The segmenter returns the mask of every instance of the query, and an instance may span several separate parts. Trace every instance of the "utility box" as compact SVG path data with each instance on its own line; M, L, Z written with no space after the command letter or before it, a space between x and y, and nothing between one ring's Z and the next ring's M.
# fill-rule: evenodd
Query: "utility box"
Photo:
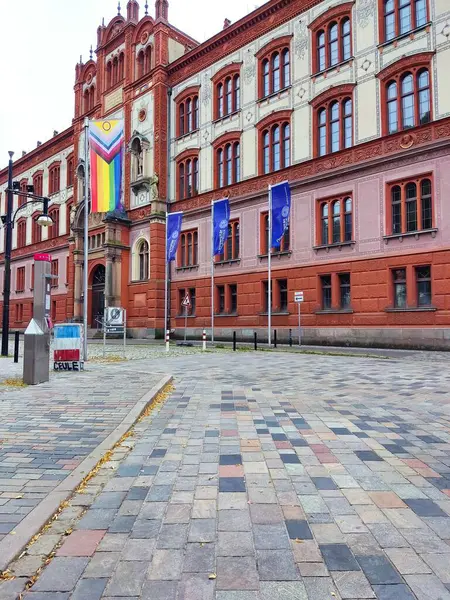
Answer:
M35 254L34 259L34 293L33 316L24 334L24 348L23 381L30 386L49 381L50 348L50 334L52 326L50 314L51 304L51 256L47 254Z

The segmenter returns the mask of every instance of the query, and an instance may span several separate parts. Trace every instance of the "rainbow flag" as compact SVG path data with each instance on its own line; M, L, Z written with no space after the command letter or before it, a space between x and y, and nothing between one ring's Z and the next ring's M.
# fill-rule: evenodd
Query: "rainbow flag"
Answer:
M90 161L91 207L91 213L102 213L112 211L119 207L121 201L122 169L124 141L124 121L121 119L90 121L89 126Z

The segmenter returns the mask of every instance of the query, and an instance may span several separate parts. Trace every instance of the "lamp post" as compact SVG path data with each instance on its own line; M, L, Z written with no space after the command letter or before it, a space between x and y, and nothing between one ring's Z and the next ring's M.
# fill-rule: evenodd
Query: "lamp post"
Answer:
M10 301L11 283L11 262L12 240L12 232L16 215L18 211L28 204L34 204L39 203L43 204L43 212L38 218L38 224L43 227L50 226L53 222L51 218L48 214L49 199L42 196L35 195L32 186L28 186L28 192L16 190L13 180L13 159L14 152L10 151L9 154L7 200L6 215L1 217L3 223L5 228L5 261L3 303L2 334L1 351L1 356L8 356L9 328ZM32 199L19 207L13 214L13 198L14 194L23 197Z

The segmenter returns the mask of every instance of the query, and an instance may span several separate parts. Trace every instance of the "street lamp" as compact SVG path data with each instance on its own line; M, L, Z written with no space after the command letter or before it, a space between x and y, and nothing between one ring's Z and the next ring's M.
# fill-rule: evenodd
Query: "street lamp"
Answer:
M38 224L43 227L51 226L53 222L48 213L49 198L34 194L34 190L33 186L27 185L27 192L21 191L18 182L13 182L13 159L14 152L9 151L8 175L7 200L7 206L6 215L1 215L1 220L5 228L5 263L3 295L3 308L2 331L1 356L8 356L9 326L11 279L11 263L12 241L12 234L15 218L18 212L27 205L39 203L43 205L43 211L37 220ZM13 213L13 199L14 195L30 199L22 205Z

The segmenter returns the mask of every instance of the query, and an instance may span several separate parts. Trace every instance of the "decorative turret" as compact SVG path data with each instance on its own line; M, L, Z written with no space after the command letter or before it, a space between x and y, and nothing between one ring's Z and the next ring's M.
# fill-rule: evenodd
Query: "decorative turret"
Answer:
M127 6L127 21L137 23L139 20L139 5L137 1L135 0L129 0Z
M168 12L169 4L168 0L156 0L155 5L155 16L156 20L159 20L168 21Z
M97 47L100 47L102 44L103 38L103 34L106 28L105 26L104 19L102 19L102 24L98 27L97 32Z
M227 18L225 18L223 28L224 29L228 28L231 24L231 21Z

